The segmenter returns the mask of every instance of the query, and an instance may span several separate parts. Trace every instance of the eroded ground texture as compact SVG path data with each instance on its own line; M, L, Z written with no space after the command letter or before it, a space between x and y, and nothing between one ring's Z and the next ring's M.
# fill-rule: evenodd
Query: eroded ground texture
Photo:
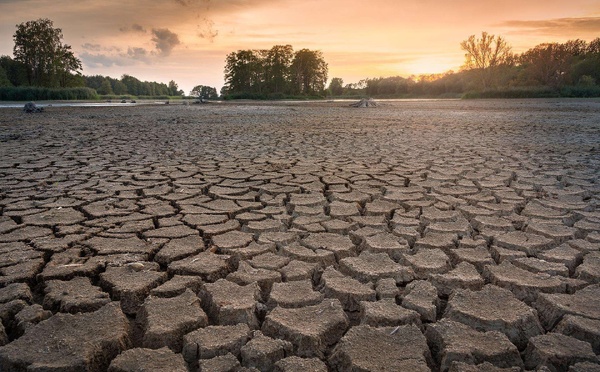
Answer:
M516 371L520 370L599 371L600 346L600 101L460 101L386 102L376 108L354 109L343 103L207 104L109 108L49 108L42 114L25 114L14 108L0 111L0 360L1 371L369 371Z

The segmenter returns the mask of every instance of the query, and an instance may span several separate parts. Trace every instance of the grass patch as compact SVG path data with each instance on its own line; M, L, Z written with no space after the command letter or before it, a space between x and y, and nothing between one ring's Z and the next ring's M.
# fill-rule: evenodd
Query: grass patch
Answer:
M560 93L562 97L590 98L593 97L600 97L600 86L594 85L592 86L568 86L561 88Z
M95 100L99 99L97 92L93 89L85 87L69 88L55 88L33 87L24 87L4 87L0 88L0 100L5 101L30 101L53 100Z
M181 96L170 96L164 95L154 96L140 95L142 96L126 95L99 95L100 99L105 100L138 100L136 99L145 100L181 100L185 98Z
M583 98L600 97L600 86L595 85L591 86L565 86L558 89L550 87L521 87L494 89L482 91L473 91L465 93L461 98L466 99L506 98L558 98L562 97L571 98Z
M483 91L473 91L465 93L462 97L464 99L478 99L501 98L555 98L560 97L559 91L550 87L520 87L518 88L513 88L490 89Z

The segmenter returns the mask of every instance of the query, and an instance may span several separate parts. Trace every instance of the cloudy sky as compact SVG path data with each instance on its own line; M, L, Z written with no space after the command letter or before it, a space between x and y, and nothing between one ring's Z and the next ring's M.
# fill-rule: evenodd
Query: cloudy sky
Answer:
M459 68L464 58L458 44L470 35L483 31L504 36L518 53L540 43L580 38L588 41L600 36L600 0L274 0L0 0L0 55L12 55L15 24L40 18L49 18L63 31L64 42L70 45L83 63L85 75L101 74L118 77L126 73L143 80L167 82L172 79L187 93L197 83L219 88L223 85L223 68L226 54L239 49L258 49L280 44L290 44L297 50L304 48L321 50L329 66L329 77L342 77L347 84L368 77L436 73Z

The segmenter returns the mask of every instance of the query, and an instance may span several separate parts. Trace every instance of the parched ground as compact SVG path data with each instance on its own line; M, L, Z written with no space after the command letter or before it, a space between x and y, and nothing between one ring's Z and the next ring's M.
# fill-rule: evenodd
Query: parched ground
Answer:
M594 100L383 101L378 108L355 109L342 102L255 103L88 108L48 107L44 113L26 114L17 109L0 109L0 368L4 371L370 371L509 371L546 369L552 371L599 371L600 364L600 101Z

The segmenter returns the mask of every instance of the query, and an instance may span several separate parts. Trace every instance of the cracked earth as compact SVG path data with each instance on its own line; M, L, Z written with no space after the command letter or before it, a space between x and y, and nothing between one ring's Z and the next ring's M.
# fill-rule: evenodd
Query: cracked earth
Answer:
M343 103L238 103L100 108L49 108L42 114L25 114L13 108L0 111L0 371L404 371L600 371L600 100L387 101L374 109L354 109Z

